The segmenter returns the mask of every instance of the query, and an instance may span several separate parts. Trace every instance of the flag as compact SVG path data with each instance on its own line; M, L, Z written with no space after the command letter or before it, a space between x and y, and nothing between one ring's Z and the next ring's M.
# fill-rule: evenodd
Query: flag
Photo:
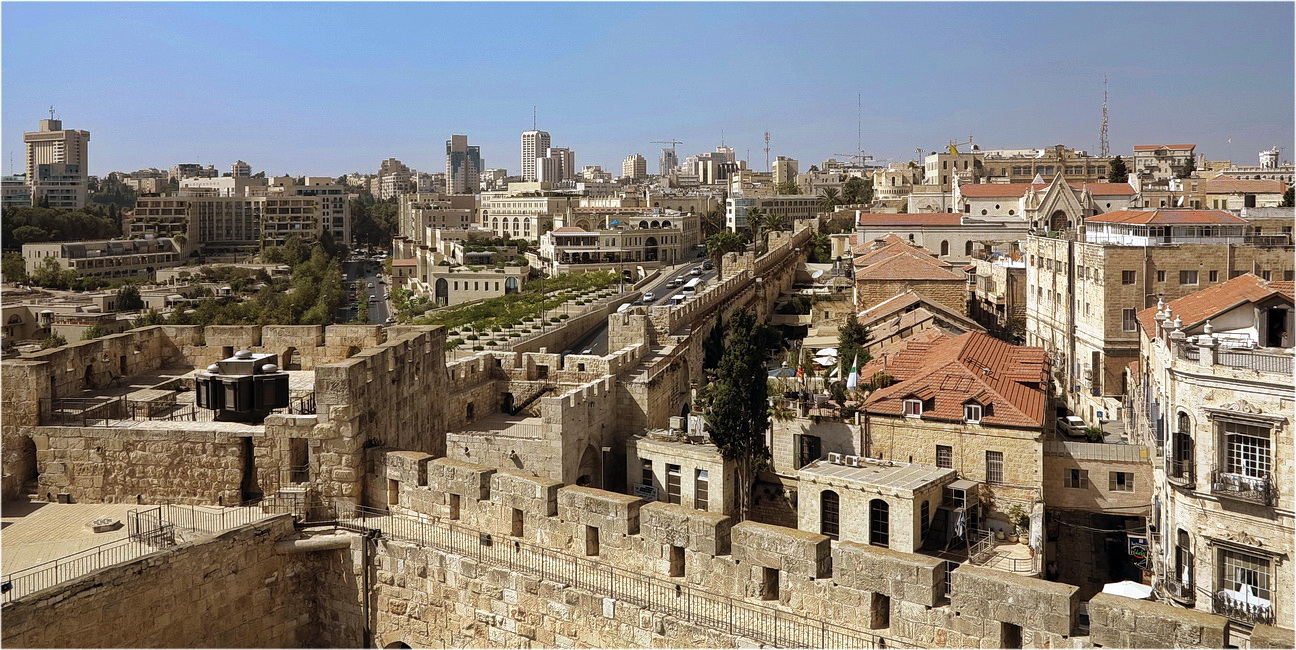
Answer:
M857 354L854 361L850 367L849 373L846 380L846 388L849 390L854 390L858 385L858 354Z
M618 220L612 220L610 223L610 225L617 225L621 222Z
M804 360L804 349L802 346L799 350L797 365L796 376L804 382L805 377Z
M954 528L954 534L956 538L963 538L965 529L964 516L964 512L960 510L958 514L958 519Z

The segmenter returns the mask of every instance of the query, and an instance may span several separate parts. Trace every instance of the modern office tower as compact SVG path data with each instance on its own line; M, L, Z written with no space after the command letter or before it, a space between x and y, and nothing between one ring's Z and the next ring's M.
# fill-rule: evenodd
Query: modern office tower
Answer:
M678 166L679 162L676 152L673 148L665 148L661 150L659 162L660 167L659 172L662 175L667 175Z
M524 131L521 137L521 167L523 180L527 182L533 182L537 180L536 163L537 158L544 157L550 146L551 138L548 132L536 130Z
M474 193L480 190L480 172L482 168L479 146L468 146L468 135L452 135L451 139L446 141L446 193Z
M61 208L75 209L84 206L88 199L88 192L86 183L88 172L88 144L90 132L82 130L63 130L61 120L52 119L40 120L38 131L24 133L26 153L26 179L31 186L33 201L38 201L41 197L51 194L51 206L56 200Z
M574 156L574 151L568 148L558 147L549 147L543 155L556 158L559 160L560 167L558 180L574 180L576 172Z

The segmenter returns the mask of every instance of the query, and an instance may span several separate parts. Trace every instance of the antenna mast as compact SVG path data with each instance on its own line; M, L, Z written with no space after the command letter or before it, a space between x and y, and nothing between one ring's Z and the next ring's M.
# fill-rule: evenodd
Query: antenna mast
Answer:
M536 112L536 107L537 106L533 105L533 131L536 130L537 125Z
M864 161L862 145L862 93L857 93L857 153L859 157L861 166L864 166Z
M1104 96L1102 108L1102 121L1100 135L1100 156L1105 157L1109 156L1108 125L1108 101L1107 78L1104 74Z
M764 143L765 141L764 151L766 160L766 164L767 172L771 171L769 155L770 151L770 134L767 130L764 133Z

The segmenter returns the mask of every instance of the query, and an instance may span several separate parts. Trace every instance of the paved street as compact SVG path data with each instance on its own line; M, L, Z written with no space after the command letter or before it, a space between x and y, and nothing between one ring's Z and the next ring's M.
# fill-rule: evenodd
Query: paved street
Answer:
M696 277L710 283L717 275L717 270L702 271L699 276L690 275L694 267L700 268L705 260L696 260L680 265L662 268L660 277L654 282L644 289L644 294L653 294L654 299L650 302L640 303L649 306L666 306L669 302L670 298L681 291L682 287L672 288L668 286L672 279L681 278L685 282ZM605 322L564 351L568 353L583 353L586 349L591 354L604 355L609 353L608 346L607 326Z
M364 283L364 287L355 301L350 301L346 315L347 320L355 317L360 300L368 300L374 296L376 300L368 302L369 324L384 324L390 314L389 301L384 299L384 294L390 291L390 285L382 283L381 264L364 261L349 261L344 263L344 280L348 293L355 291L355 283L359 281Z

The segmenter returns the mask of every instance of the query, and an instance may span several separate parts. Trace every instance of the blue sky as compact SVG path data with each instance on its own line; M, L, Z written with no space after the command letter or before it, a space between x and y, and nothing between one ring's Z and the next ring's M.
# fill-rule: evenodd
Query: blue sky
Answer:
M444 142L451 133L467 133L489 166L519 170L519 132L530 128L532 104L556 145L575 149L577 165L598 164L619 173L621 158L641 152L656 172L657 140L679 139L681 155L714 149L721 139L763 170L763 131L771 131L771 154L798 158L803 167L857 147L856 97L863 92L863 147L881 159L903 160L971 135L984 148L1062 145L1097 150L1103 74L1110 78L1110 148L1126 155L1134 144L1194 142L1209 157L1255 163L1257 151L1279 144L1289 160L1293 139L1293 3L461 3L4 3L0 8L3 25L3 153L22 165L22 137L54 105L66 127L91 130L91 174L196 161L226 169L238 157L269 173L336 175L375 169L388 156L427 171L444 170Z

